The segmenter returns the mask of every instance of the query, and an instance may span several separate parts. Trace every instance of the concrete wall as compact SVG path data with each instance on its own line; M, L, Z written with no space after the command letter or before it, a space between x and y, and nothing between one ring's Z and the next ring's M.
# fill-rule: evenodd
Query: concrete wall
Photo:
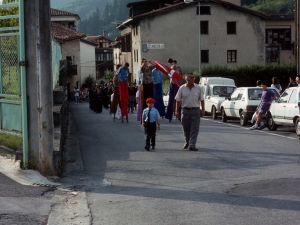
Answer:
M53 113L53 102L51 64L51 51L50 0L34 0L30 1L24 1L25 15L25 44L26 60L28 63L26 67L27 81L28 132L29 164L34 164L43 175L55 175L55 170L53 164L53 140L54 136Z
M81 85L81 67L80 63L79 63L81 59L80 56L80 40L76 39L78 40L68 41L63 44L62 45L62 58L66 60L66 56L70 56L73 58L74 55L75 57L75 64L77 64L77 70L78 74L73 76L69 76L68 78L68 82L70 85L70 90L72 90L75 88L73 87L77 85L77 82L79 82L79 88Z
M294 43L294 48L296 48L296 39L295 41L296 34L296 30L295 21L285 21L267 20L266 22L265 29L291 29L291 43ZM296 57L295 59L296 49L288 50L284 50L280 49L280 61L281 63L288 62L296 63Z
M199 35L200 21L209 21L209 35L201 35L201 50L209 50L209 64L215 64L226 65L230 67L258 63L264 63L264 49L265 21L259 17L236 10L232 9L227 9L222 6L211 2L211 15L196 15L196 7L194 5L150 18L141 21L137 36L132 36L133 40L132 43L133 49L137 49L139 53L139 62L134 62L133 73L135 77L140 64L140 58L155 59L167 64L167 59L170 57L177 60L183 71L185 73L199 69ZM143 44L164 44L164 49L149 49L148 52L142 52L141 48ZM227 63L227 50L237 50L237 63ZM237 35L227 35L227 22L232 22L236 21L237 31ZM201 64L202 67L207 64Z
M80 65L81 73L80 71L81 77L81 84L84 84L85 82L85 78L89 76L90 75L92 75L96 81L96 71L95 52L95 46L90 45L82 42L80 42L80 56L81 62L80 60Z

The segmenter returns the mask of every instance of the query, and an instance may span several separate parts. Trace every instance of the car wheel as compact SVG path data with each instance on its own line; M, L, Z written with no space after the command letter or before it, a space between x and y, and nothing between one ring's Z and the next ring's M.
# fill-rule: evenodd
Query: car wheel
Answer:
M240 125L242 126L246 126L248 122L247 118L245 116L243 111L241 111L240 114Z
M278 127L277 123L276 125L272 117L271 113L268 113L267 116L267 123L268 129L272 131L276 131Z
M227 122L227 118L224 108L222 108L221 111L222 122Z
M217 115L216 108L217 107L213 106L211 111L212 115L213 120L214 119L217 119Z
M299 117L296 121L295 126L296 133L299 137L300 135L300 119Z

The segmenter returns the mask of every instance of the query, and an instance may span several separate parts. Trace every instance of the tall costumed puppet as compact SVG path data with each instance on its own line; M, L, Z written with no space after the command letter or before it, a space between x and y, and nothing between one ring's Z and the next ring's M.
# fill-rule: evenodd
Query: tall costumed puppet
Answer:
M167 75L170 79L169 99L168 104L166 115L166 119L169 119L169 123L172 120L174 112L174 99L177 92L180 86L184 84L186 82L180 73L174 69L177 67L179 68L178 66L174 66L173 69L170 67L165 65L158 61L154 60L150 60L151 63L156 66L157 69L161 71L164 75ZM180 110L182 109L177 109Z
M129 94L128 93L128 87L127 80L129 73L129 64L127 63L125 63L125 65L119 68L119 69L116 73L118 76L118 85L120 102L119 103L121 108L122 120L122 124L125 118L128 123L128 110L127 112Z

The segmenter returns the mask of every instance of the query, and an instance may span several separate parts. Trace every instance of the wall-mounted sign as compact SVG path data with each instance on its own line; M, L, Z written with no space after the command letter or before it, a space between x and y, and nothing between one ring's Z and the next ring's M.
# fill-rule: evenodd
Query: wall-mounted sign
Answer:
M150 49L164 49L164 44L147 44L147 48Z

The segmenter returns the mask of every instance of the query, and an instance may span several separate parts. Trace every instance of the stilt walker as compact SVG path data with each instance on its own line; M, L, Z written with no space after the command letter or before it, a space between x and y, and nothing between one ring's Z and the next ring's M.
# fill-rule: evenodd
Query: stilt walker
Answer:
M113 114L113 120L115 123L116 113L119 106L119 101L120 103L119 99L121 98L119 98L118 81L118 76L116 73L113 79L113 85L114 93L113 98L111 102L110 109L110 113ZM116 70L117 72L121 66L122 65L117 65Z
M120 104L122 116L122 124L124 119L125 118L128 123L128 110L127 112L129 94L128 93L128 87L127 80L129 72L129 68L128 70L129 65L128 63L124 63L126 64L122 67L120 67L116 74L118 75L118 85L120 100Z

